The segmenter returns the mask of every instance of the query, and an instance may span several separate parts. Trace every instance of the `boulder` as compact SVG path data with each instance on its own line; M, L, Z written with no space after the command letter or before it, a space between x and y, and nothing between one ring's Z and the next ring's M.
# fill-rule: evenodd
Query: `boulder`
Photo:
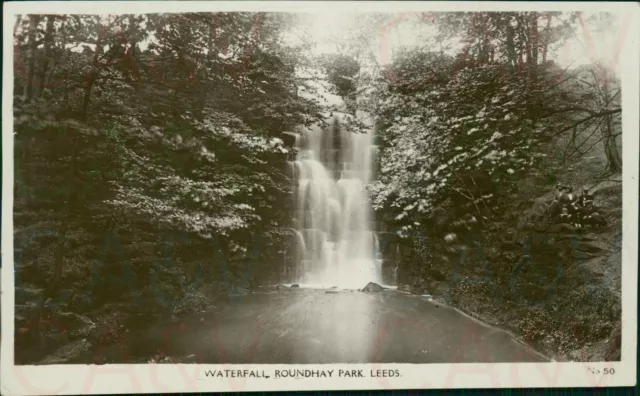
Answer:
M384 288L378 284L373 282L369 282L363 289L361 289L362 292L373 293L383 292Z
M280 137L285 145L289 147L294 147L295 145L298 134L294 132L287 131L280 133Z
M298 284L293 284L289 287L294 288L298 288L301 286Z

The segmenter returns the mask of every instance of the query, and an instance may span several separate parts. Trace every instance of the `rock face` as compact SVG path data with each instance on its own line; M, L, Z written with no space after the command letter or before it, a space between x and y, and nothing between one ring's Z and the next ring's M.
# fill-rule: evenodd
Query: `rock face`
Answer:
M373 282L369 282L361 291L363 292L370 293L378 293L383 291L384 289L383 287L378 284Z

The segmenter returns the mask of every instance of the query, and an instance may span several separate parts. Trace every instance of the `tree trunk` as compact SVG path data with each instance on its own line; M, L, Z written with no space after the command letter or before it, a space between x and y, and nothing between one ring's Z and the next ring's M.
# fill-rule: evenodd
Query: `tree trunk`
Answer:
M13 29L13 34L14 38L15 38L17 30L20 24L20 22L22 19L22 14L17 14Z
M35 70L37 45L37 29L40 19L40 15L30 15L29 18L30 21L28 34L29 46L28 65L27 78L25 83L24 92L24 96L28 102L33 98L33 83Z
M514 40L515 32L510 19L507 20L506 35L506 42L508 62L513 72L515 72L517 63L517 56L515 48L515 44Z
M89 79L85 88L83 98L81 113L81 120L86 121L88 117L88 111L90 103L91 98L91 94L93 86L97 78L97 71L93 70L90 74Z
M91 98L91 94L93 86L98 77L99 73L99 67L98 62L100 58L100 54L102 53L103 37L104 32L100 23L100 18L98 17L97 31L98 37L95 48L92 63L92 67L88 77L83 96L82 106L80 114L83 121L86 121Z
M613 114L606 114L603 123L600 128L601 131L605 154L607 158L608 163L607 170L613 173L618 173L622 171L622 159L617 146L616 136L614 135ZM609 107L611 100L610 84L609 84L612 77L608 69L604 69L603 72L602 91L603 99L603 104L605 107Z
M531 29L525 18L523 21L523 26L522 28L525 47L526 63L526 72L528 77L530 78L532 74L532 44Z
M543 59L543 63L546 64L547 60L547 56L549 43L551 39L551 35L550 26L552 18L551 19L551 14L547 14L547 25L546 23L544 38L542 55Z
M478 58L480 64L486 64L489 59L489 43L488 22L488 16L482 14L478 17L482 19L482 35L481 39L482 41L480 48L479 59Z
M38 92L36 96L40 97L43 95L46 85L46 76L49 63L51 56L51 48L53 40L53 30L54 26L55 16L49 15L47 18L46 31L44 41L44 49L43 60L40 72L38 77L39 83L39 88Z
M63 92L63 98L64 108L63 112L68 115L69 109L69 95L68 90L69 78L69 74L68 70L66 70L64 75Z
M607 170L613 173L620 173L622 170L622 158L617 146L617 140L613 133L613 115L607 115L603 124L601 127L601 132L603 136L603 144L608 163Z
M62 41L61 46L61 52L59 63L64 73L64 81L62 86L63 96L63 104L64 104L62 112L64 114L68 114L69 110L69 98L68 91L69 75L69 71L66 65L66 60L65 55L66 53L67 35L65 31L66 29L66 21L61 28Z
M215 46L215 38L216 25L213 21L209 21L208 32L207 53L205 58L206 64L204 81L203 82L199 93L198 110L202 117L204 115L206 106L215 88L210 80L214 74L214 61L217 56L217 52Z
M534 81L536 80L537 72L538 59L539 49L539 42L538 19L539 15L537 12L533 12L531 18L530 31L531 51L531 58L529 62L530 72L530 78Z

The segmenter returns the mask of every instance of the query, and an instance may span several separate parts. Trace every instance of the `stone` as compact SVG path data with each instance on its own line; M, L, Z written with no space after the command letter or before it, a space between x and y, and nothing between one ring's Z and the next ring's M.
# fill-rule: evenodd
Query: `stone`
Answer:
M594 260L589 260L585 263L584 264L589 271L593 274L597 276L604 276L605 272L605 270L602 264L602 260L596 260L598 259Z
M568 232L574 232L576 231L576 227L570 224L564 223L560 223L549 227L554 229L554 231L547 230L547 232L553 232L557 233Z
M33 302L37 301L44 289L24 286L25 287L15 287L15 302L18 303Z
M42 365L63 364L68 363L89 351L91 348L91 344L85 339L81 339L70 344L63 346L59 348L50 355L45 358L37 363L38 365Z
M190 354L183 359L185 363L195 363L197 359L196 354Z
M369 282L363 289L361 289L362 292L373 293L383 292L384 288L378 284L373 282Z
M593 240L590 236L582 234L574 233L563 233L565 234L560 234L555 237L559 241L591 241Z
M284 144L289 147L294 147L296 142L296 137L299 135L294 132L284 131L286 132L282 132L280 138L282 139Z
M409 293L411 289L410 285L404 284L400 284L399 286L398 284L397 290L401 292L405 292Z
M576 259L588 259L594 257L594 255L590 253L582 251L576 250L575 249L571 251L571 256Z
M576 250L591 253L598 253L604 250L604 248L597 243L593 242L583 241L579 241L574 243L573 248Z
M325 293L328 294L338 294L338 291L336 290L326 290Z
M49 350L56 349L68 344L71 341L67 334L63 333L44 331L42 336L44 343L44 348Z
M236 288L230 292L230 295L235 296L244 296L250 294L250 290L246 288L241 287L237 287L239 288Z
M289 287L294 288L298 288L301 286L298 284L293 284Z
M24 327L26 326L28 321L27 318L21 315L16 314L15 317L15 327L17 328Z
M542 245L546 244L550 238L549 236L544 233L533 233L531 237L531 243L533 246Z
M14 314L26 317L31 317L31 316L36 309L36 305L34 304L16 304L14 308Z
M55 305L67 305L71 303L71 301L75 294L73 290L69 289L62 289L52 298L48 300L48 303Z
M85 316L76 313L68 312L61 312L56 315L63 330L67 331L71 338L88 337L96 328L95 323Z

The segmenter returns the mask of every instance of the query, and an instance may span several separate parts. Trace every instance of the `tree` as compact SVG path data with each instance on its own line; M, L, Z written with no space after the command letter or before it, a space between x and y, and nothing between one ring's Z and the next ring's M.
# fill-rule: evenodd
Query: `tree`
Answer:
M410 219L429 220L439 209L456 210L458 217L472 212L478 219L490 219L509 198L517 176L531 173L544 156L544 147L559 136L566 136L577 128L579 134L595 130L602 134L611 170L616 169L615 121L620 109L612 98L620 92L605 86L601 71L586 80L579 73L563 70L545 60L550 47L568 33L567 26L576 15L525 13L442 13L437 20L441 39L462 35L464 45L455 57L417 47L398 53L386 72L368 88L372 94L369 111L380 116L378 132L381 138L380 178L372 187L376 210L394 214L398 226L406 232L414 227ZM497 190L477 185L480 179L489 181L483 184L502 186ZM472 171L478 174L469 178Z
M353 58L349 56L340 54L332 54L325 56L322 62L327 75L328 80L336 89L337 94L344 99L347 98L353 99L356 89L356 84L355 80L360 69L359 63Z
M28 69L26 78L26 82L24 86L24 96L27 101L31 101L33 97L33 87L35 74L37 43L37 31L40 20L40 15L29 15L28 42L29 51L28 56Z

